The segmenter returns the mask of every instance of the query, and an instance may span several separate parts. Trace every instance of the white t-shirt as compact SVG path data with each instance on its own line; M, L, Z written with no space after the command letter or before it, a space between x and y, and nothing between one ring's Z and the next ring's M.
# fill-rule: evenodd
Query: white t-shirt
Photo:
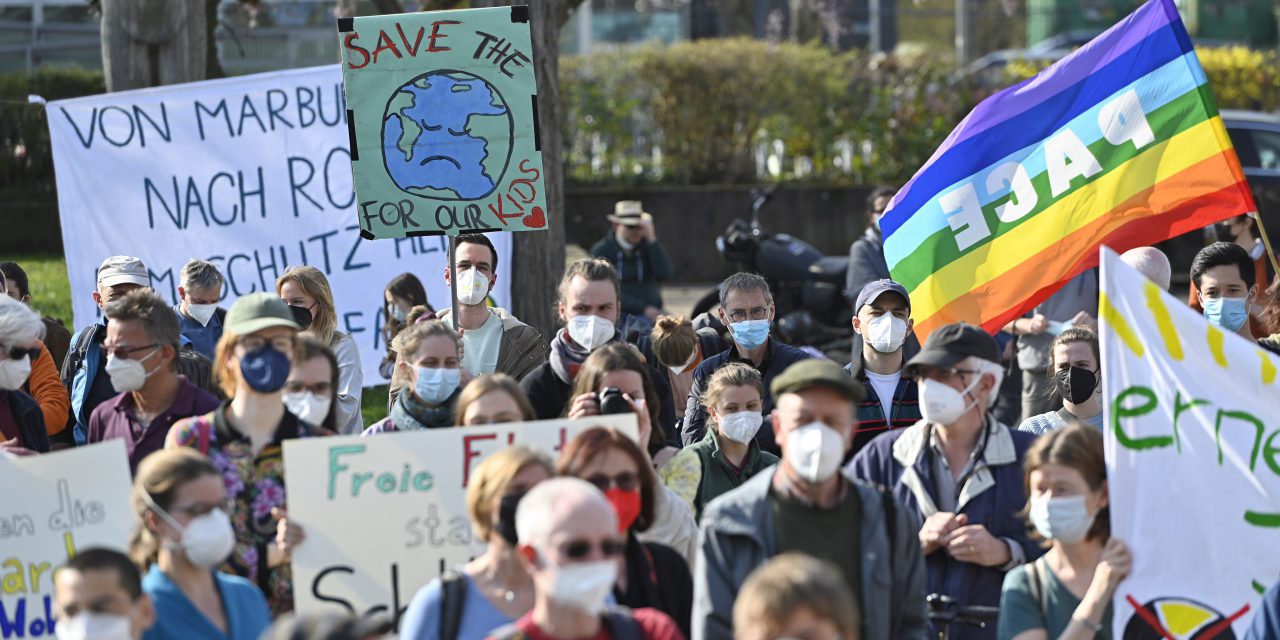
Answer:
M462 363L463 368L475 376L491 373L495 371L499 353L502 334L502 321L493 311L489 309L489 317L479 329L464 331L463 335L464 347L464 357Z
M878 374L865 369L864 371L871 385L872 389L878 398L887 416L890 411L897 387L902 375L901 371L887 375Z

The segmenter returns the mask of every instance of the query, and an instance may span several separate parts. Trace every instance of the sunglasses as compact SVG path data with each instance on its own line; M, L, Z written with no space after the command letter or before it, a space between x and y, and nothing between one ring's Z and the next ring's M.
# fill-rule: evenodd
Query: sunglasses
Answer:
M8 358L12 360L20 360L24 358L27 358L34 362L41 352L41 348L38 346L28 348L10 347L8 350Z
M606 558L615 558L621 556L625 551L625 543L619 540L610 539L601 541L597 545L585 540L573 541L563 544L560 549L562 554L570 560L581 560L586 558L590 555L593 548L598 548L601 555Z
M637 473L628 471L613 476L609 476L604 474L595 474L584 479L598 488L603 492L607 492L611 487L615 487L623 491L632 491L636 490L639 484L639 477Z

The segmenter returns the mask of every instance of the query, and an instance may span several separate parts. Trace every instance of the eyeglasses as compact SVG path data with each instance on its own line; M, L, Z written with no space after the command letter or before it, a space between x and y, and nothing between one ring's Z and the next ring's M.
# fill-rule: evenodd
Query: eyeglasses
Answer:
M173 514L183 514L193 518L205 515L215 510L220 510L229 515L234 510L234 502L229 497L220 502L211 504L207 503L182 506L172 506L167 510Z
M8 358L12 360L20 360L24 358L27 358L34 362L41 352L41 348L37 344L37 346L29 348L10 347L8 350Z
M625 543L615 539L607 539L595 544L587 540L571 541L560 546L560 553L571 560L581 560L589 556L593 548L598 548L601 555L606 558L615 558L621 556L625 551Z
M237 339L237 346L245 352L253 352L258 350L269 344L275 350L283 353L290 354L295 350L296 344L296 340L295 336L289 335L284 335L278 336L269 340L263 337L250 335L241 337Z
M327 397L331 395L332 389L331 383L327 381L318 382L311 385L307 385L300 381L291 381L286 382L286 393L299 393L309 391L320 397Z
M756 307L748 310L736 309L727 313L727 315L731 322L742 322L748 320L762 320L767 319L769 311L768 307Z
M126 360L131 359L131 354L141 351L155 348L161 345L156 343L134 347L117 347L113 348L103 345L108 354L113 356L119 360Z
M616 475L612 477L604 474L595 474L586 478L586 481L597 487L603 492L608 491L612 486L624 491L632 491L636 490L639 484L639 477L637 473L628 471Z

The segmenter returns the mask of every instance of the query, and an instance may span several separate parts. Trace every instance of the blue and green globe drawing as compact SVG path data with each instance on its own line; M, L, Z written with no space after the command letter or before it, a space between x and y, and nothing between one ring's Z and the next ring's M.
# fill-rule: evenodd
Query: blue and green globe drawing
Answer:
M513 119L509 107L497 89L480 76L454 70L437 70L416 77L395 90L387 103L382 126L383 156L388 175L401 190L413 195L443 200L472 200L487 197L500 184L512 154Z

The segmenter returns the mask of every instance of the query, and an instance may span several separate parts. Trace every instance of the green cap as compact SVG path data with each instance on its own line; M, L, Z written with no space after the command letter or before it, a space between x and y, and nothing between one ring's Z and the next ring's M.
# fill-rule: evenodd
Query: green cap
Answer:
M302 329L293 319L293 314L283 300L273 293L260 292L247 295L237 299L228 311L223 325L224 330L239 335L245 335L273 327L286 327L296 330Z
M852 402L858 403L864 400L867 394L862 384L852 378L850 374L834 362L825 359L811 358L794 363L774 379L771 384L771 393L775 400L784 394L801 391L813 387L824 387L829 388L843 395Z

